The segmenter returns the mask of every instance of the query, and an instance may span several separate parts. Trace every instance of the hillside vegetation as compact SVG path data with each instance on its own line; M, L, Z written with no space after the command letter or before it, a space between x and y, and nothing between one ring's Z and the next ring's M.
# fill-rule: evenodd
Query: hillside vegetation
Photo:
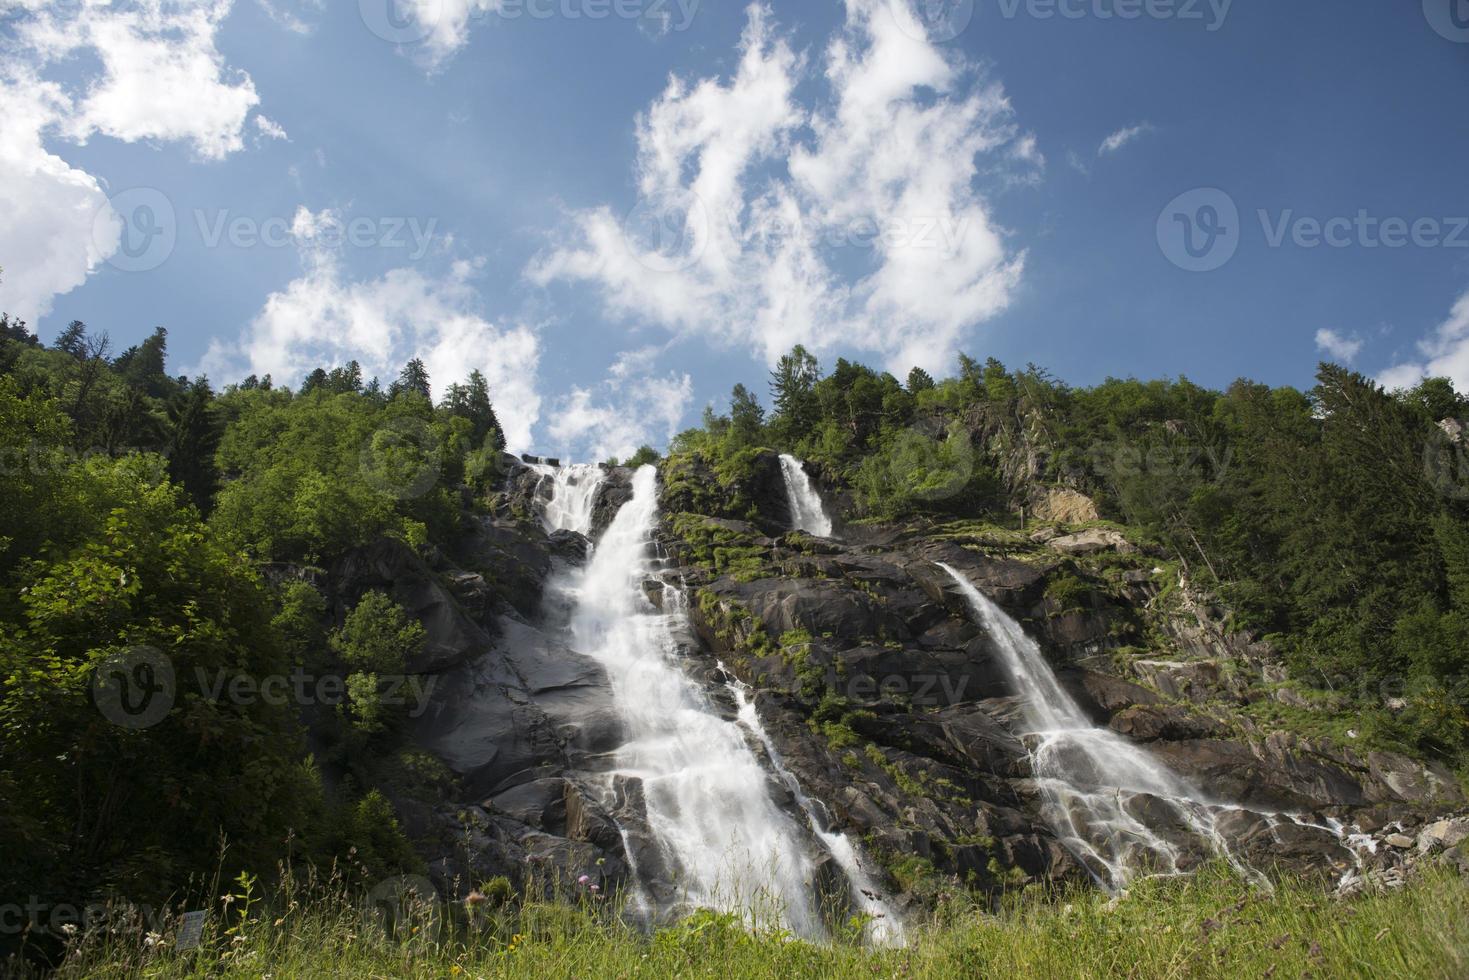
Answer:
M169 376L164 331L119 354L79 322L45 349L20 325L0 318L0 895L51 907L120 899L162 906L216 867L226 880L253 875L272 897L290 870L339 868L351 893L391 874L425 870L395 800L457 800L444 763L414 746L389 681L436 657L412 611L374 587L344 603L313 584L344 563L448 552L480 514L505 512L503 437L482 376L438 393L416 360L386 387L349 365L318 369L295 391L256 377L216 392L206 379ZM1117 529L1182 578L1210 615L1269 643L1284 657L1298 710L1272 699L1272 724L1355 728L1361 737L1464 771L1469 764L1469 467L1459 425L1469 406L1443 379L1393 393L1344 368L1324 364L1309 392L1239 381L1221 393L1178 381L1115 380L1075 389L1039 371L961 359L954 377L937 381L917 368L904 380L841 360L828 375L799 347L773 372L771 412L745 387L660 454L642 450L634 462L659 461L665 501L678 516L748 518L748 471L763 448L805 458L856 526L906 526L1024 549L1035 520ZM699 919L651 942L571 914L560 938L544 942L532 921L505 923L532 940L460 952L371 941L338 910L276 908L207 948L243 973L369 972L536 969L566 973L699 972L738 949L743 973L1001 971L1189 974L1264 969L1432 974L1463 944L1463 885L1438 878L1343 914L1314 892L1276 903L1221 882L1173 883L1111 909L1096 895L986 918L965 913L905 952L820 949L745 935L718 918ZM96 676L140 648L165 652L180 682L167 720L130 728L98 710ZM220 697L213 678L265 679L301 673L343 679L340 696L306 707L266 697ZM722 574L758 575L763 551L686 517L682 526ZM55 930L0 935L0 948L54 961L68 944ZM486 570L492 600L516 601L513 575ZM78 961L99 970L135 954L117 945ZM1060 608L1082 601L1087 585L1050 584ZM160 954L160 975L214 968Z

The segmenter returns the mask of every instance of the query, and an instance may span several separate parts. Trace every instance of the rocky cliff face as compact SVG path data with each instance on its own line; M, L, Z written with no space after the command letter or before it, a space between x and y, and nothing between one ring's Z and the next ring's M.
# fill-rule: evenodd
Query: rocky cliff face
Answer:
M1243 812L1222 826L1247 859L1327 875L1386 872L1461 843L1460 825L1434 822L1465 807L1464 791L1447 771L1377 748L1293 733L1269 722L1284 674L1268 646L1221 633L1181 588L1173 568L1128 539L1125 529L1052 523L1020 531L964 522L845 527L839 542L790 533L780 472L773 456L752 468L748 486L722 488L711 473L665 472L660 543L681 574L691 602L685 664L721 710L733 715L724 672L748 684L775 746L807 795L821 801L832 825L860 839L888 871L887 888L917 896L954 879L977 889L1086 876L1042 819L1040 796L1017 725L1018 708L990 644L936 561L959 569L1037 637L1065 683L1099 723L1139 742L1218 801L1305 815L1322 828L1354 823L1366 837L1349 849L1334 832L1289 826ZM493 511L450 553L423 558L389 544L363 550L334 572L332 588L345 599L384 584L426 623L431 643L415 670L438 678L430 708L413 724L412 738L453 770L456 787L441 800L397 800L441 879L472 883L500 873L522 883L537 867L621 881L635 861L646 875L656 853L631 787L608 800L594 787L622 733L597 664L555 640L559 598L547 586L557 570L584 559L587 543L575 534L548 535L533 516L538 474L515 465ZM599 493L598 532L627 498L628 472L613 471ZM1088 516L1080 501L1066 497L1056 520ZM771 781L777 800L794 809L788 789Z

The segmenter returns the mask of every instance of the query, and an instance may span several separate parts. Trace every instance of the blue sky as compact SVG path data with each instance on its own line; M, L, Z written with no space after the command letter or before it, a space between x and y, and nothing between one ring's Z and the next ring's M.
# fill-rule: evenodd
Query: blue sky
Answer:
M1320 358L1344 361L1395 386L1437 372L1469 390L1469 0L1345 4L1318 0L1045 0L782 2L754 6L722 0L135 0L119 3L0 0L0 307L29 320L46 341L73 318L109 333L119 348L167 326L173 367L224 384L256 371L293 384L309 368L355 357L385 377L413 353L427 358L436 386L483 368L517 446L596 459L665 440L738 381L762 389L769 360L795 342L904 373L915 361L944 372L958 350L1019 366L1031 361L1078 385L1112 376L1180 376L1219 387L1240 376L1306 387Z

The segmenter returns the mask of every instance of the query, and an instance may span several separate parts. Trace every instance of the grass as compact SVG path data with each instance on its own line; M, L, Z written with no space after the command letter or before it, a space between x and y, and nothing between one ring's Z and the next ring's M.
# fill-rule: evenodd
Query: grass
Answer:
M777 931L747 929L733 916L703 911L649 936L622 922L607 902L517 903L467 914L462 904L400 918L396 936L346 895L285 894L272 902L216 904L199 950L183 953L172 950L170 925L147 946L139 931L98 932L76 939L59 973L61 977L468 977L947 977L964 976L1109 977L1457 977L1469 974L1469 882L1443 870L1425 874L1399 891L1339 899L1307 882L1283 881L1269 895L1213 867L1191 878L1146 880L1118 901L1092 891L1047 897L1033 889L1009 894L993 912L973 906L960 889L941 897L927 924L911 925L906 947L864 948L850 931L829 944L811 944Z

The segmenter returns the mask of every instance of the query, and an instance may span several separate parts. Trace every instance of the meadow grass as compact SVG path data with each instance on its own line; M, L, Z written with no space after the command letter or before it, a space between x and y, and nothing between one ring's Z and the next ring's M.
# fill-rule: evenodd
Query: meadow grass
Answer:
M437 905L405 909L392 933L359 896L295 887L269 901L238 895L215 909L199 950L178 953L167 930L141 941L137 930L98 931L75 940L58 974L64 977L562 977L772 977L1178 977L1469 977L1469 881L1447 870L1427 872L1399 890L1338 899L1318 884L1286 879L1269 894L1215 867L1190 878L1143 880L1120 900L1090 891L1047 896L1033 889L1010 894L988 911L956 898L944 902L921 923L909 923L907 945L882 949L861 944L859 923L828 944L811 944L776 930L749 929L733 916L704 911L647 935L614 911L611 903L578 899L505 905L497 909Z

